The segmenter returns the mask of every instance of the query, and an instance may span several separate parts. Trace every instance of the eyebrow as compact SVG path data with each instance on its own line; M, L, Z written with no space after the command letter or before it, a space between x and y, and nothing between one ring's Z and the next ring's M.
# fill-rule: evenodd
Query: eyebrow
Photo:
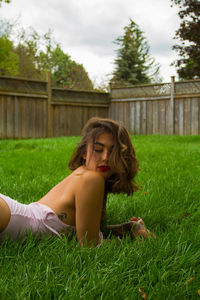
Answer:
M106 146L104 144L99 142L95 142L94 145L98 145L104 147ZM110 147L113 148L115 146L113 145Z

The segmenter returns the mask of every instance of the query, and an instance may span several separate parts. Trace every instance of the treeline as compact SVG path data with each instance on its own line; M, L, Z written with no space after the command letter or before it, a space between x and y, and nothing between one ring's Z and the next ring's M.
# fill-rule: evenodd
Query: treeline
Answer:
M47 71L51 73L51 77L52 85L56 87L84 90L91 90L95 88L84 67L84 66L72 60L70 56L63 51L60 44L55 41L51 31L41 36L32 27L26 30L20 29L18 33L13 36L13 25L4 22L0 20L2 31L0 38L0 75L24 77L32 79L45 80ZM123 85L138 84L156 82L160 81L159 72L160 65L154 61L156 60L150 56L149 51L150 48L146 39L136 23L130 19L130 23L124 28L124 35L117 38L115 42L119 47L117 53L117 57L114 62L115 66L113 73L109 76L109 80L113 83ZM99 87L100 90L106 90L106 86Z
M22 29L15 35L14 42L11 37L13 29L13 25L0 21L3 24L0 24L3 32L0 37L0 75L24 77L31 79L45 80L47 71L51 73L52 85L56 87L85 90L89 90L93 89L93 84L88 75L84 67L80 64L72 60L70 56L63 51L60 44L54 41L51 31L41 36L34 29L30 28L27 30Z

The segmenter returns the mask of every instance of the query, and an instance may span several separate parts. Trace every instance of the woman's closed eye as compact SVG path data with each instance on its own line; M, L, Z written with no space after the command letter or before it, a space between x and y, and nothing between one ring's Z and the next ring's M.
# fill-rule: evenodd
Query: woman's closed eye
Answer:
M95 152L100 153L104 150L102 149L94 149Z

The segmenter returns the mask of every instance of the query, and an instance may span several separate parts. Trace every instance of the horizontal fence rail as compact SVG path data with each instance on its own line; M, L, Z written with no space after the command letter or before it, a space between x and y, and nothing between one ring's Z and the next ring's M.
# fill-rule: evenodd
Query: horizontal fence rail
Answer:
M48 73L47 81L28 80L23 78L0 77L0 139L15 138L13 139L26 138L34 138L55 137L73 135L80 135L81 130L89 118L94 116L105 117L109 117L124 124L128 131L133 134L142 134L146 135L155 134L200 135L200 80L196 80L175 82L173 76L170 83L165 83L126 87L121 87L111 86L110 93L102 93L91 91L83 91L55 88L51 86L50 76Z
M133 134L159 134L164 135L168 134L187 135L200 135L200 80L196 80L179 82L175 82L173 76L170 83L127 87L117 87L111 86L111 104L109 112L109 116L115 120L123 122L129 132Z

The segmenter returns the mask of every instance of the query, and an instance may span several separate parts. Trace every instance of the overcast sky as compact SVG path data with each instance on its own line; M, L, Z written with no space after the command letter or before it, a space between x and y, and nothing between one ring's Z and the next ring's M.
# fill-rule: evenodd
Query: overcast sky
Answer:
M57 42L59 42L64 52L70 55L72 59L79 63L83 64L91 79L100 82L109 74L111 74L114 68L115 51L118 47L112 42L118 37L123 34L123 27L129 24L129 18L136 22L144 33L148 41L150 48L150 53L161 66L161 72L164 82L170 81L170 76L177 75L175 69L169 65L177 58L176 52L170 48L176 42L173 38L176 31L179 27L180 20L177 14L179 8L175 7L170 7L171 0L11 0L10 4L3 3L0 9L0 18L8 20L12 22L17 20L20 25L26 29L31 26L40 34L45 34L50 28L53 32L53 36Z

